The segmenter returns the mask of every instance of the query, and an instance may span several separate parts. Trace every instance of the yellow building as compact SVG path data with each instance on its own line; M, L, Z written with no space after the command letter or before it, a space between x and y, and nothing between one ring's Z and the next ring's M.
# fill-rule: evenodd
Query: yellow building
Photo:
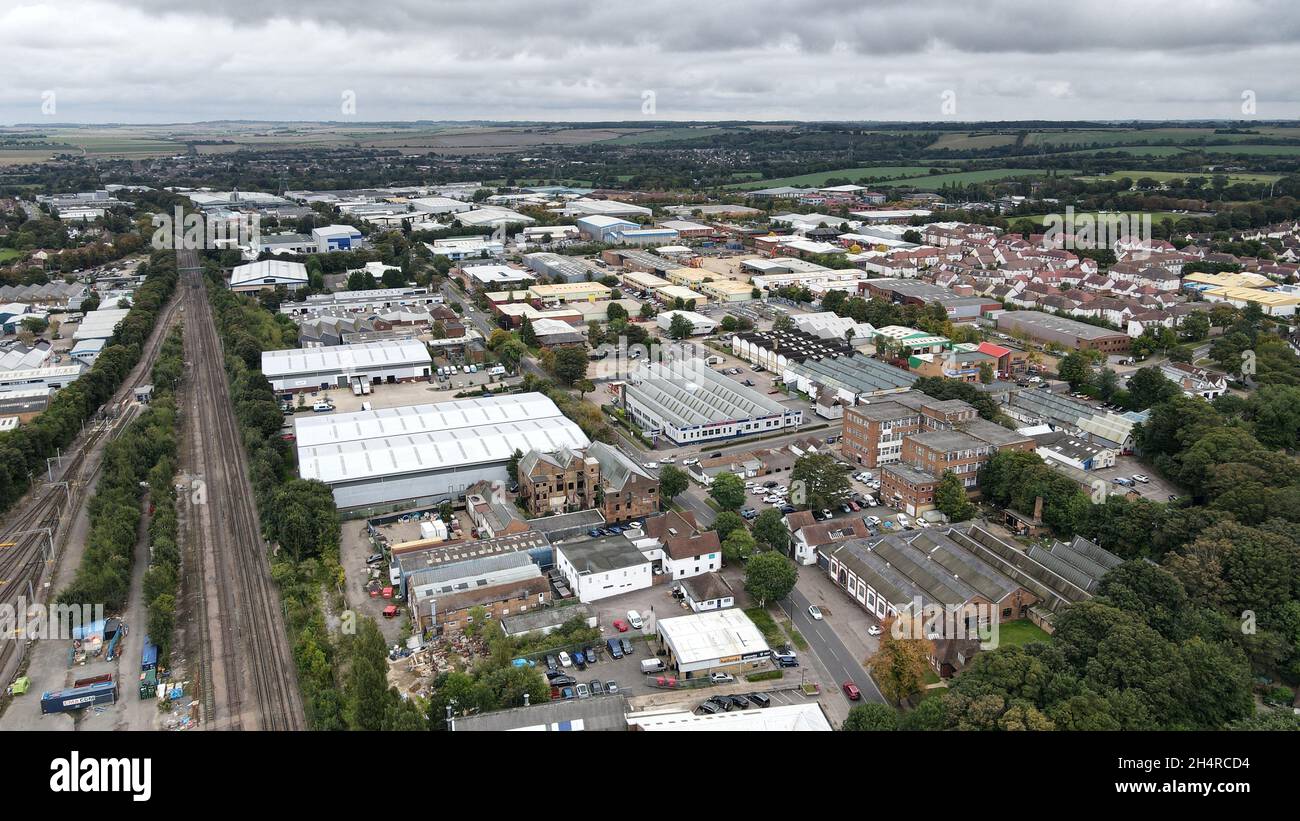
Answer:
M611 297L612 288L597 282L575 282L540 285L535 285L527 289L530 301L539 301L545 304L562 304L568 302L606 300Z
M641 272L626 272L621 277L621 281L626 285L632 288L649 293L671 284L669 280L652 274Z
M1243 288L1221 287L1208 290L1202 293L1205 300L1212 303L1226 302L1240 309L1250 304L1257 304L1266 316L1294 316L1300 303L1300 296L1296 295L1253 288Z
M698 286L701 292L720 302L738 302L752 299L753 285L726 279L716 279L710 282L702 283Z
M720 274L704 269L683 267L670 270L666 272L667 277L672 284L692 288L696 288L706 280L719 278Z
M1183 275L1184 283L1192 283L1222 288L1263 288L1276 284L1266 276L1247 272L1233 273L1229 272L1219 273L1207 273L1197 272Z
M682 286L670 285L659 289L654 293L658 298L667 303L674 303L676 299L680 298L687 304L693 302L698 306L704 305L708 300L707 296Z

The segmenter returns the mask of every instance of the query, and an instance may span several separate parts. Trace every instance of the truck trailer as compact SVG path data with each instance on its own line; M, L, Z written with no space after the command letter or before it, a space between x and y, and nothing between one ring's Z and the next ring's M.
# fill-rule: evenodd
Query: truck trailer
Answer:
M85 686L43 693L40 706L42 714L71 712L92 706L104 704L114 704L117 698L117 680L110 679Z

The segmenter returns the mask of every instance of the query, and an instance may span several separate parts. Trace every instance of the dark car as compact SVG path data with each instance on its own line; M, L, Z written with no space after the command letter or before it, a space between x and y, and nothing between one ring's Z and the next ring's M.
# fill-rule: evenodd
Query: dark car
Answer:
M792 505L788 504L784 504L780 509L781 513L787 515L796 512L797 509Z
M761 708L765 708L770 706L771 700L767 695L760 693L750 693L747 697L750 702Z
M623 654L620 640L615 638L608 639L607 644L610 654L613 659L619 659L623 657Z
M584 648L583 653L586 658L588 664L593 664L600 660L597 655L596 647L588 646Z
M722 711L720 707L719 707L710 700L701 703L697 709L702 712L708 714L716 714Z
M383 562L384 558L382 553L376 553L369 556L366 560L366 564L371 565L375 565Z
M586 657L582 652L575 652L573 655L573 660L578 670L585 670L587 666Z
M727 696L734 706L742 710L746 709L750 706L748 701L744 696L736 695Z
M588 535L594 538L601 536L601 529L593 529L588 531Z
M732 709L733 705L729 697L723 696L714 696L707 701L714 704L723 711L729 711Z
M558 664L554 655L548 654L545 660L548 670L554 671L558 670Z
M596 680L592 680L588 685L591 695L602 695L604 692L604 684L598 679Z
M573 687L567 686L562 688L561 689L561 698L566 699L575 699L575 691Z
M632 642L625 638L620 638L619 640L624 655L629 656L634 655L634 648Z
M576 684L576 679L570 676L562 674L559 676L550 679L550 685L561 687L572 686Z
M784 668L792 668L800 666L797 658L778 658L776 661L777 666Z

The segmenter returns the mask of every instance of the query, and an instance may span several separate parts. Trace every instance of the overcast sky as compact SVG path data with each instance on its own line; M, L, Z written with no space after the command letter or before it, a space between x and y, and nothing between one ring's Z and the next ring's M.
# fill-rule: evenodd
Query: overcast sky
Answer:
M1300 17L1295 0L1072 0L1068 3L1012 0L653 0L378 0L370 3L312 0L0 0L4 68L0 76L0 122L174 122L223 119L311 120L504 119L582 120L797 119L914 120L1241 118L1243 92L1254 91L1258 118L1300 117ZM355 115L342 110L345 91L355 95ZM654 112L643 113L643 97L653 91Z

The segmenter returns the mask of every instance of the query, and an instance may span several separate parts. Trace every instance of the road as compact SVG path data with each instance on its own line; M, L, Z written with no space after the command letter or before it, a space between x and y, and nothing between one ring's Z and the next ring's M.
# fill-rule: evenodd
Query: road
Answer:
M843 694L842 685L850 681L857 685L865 701L888 704L858 659L848 649L825 619L819 621L812 619L808 612L811 602L796 587L786 600L781 601L779 605L808 643L818 662L828 675L830 683L839 689L840 695L847 705L849 699ZM843 606L847 608L854 606L846 600Z

